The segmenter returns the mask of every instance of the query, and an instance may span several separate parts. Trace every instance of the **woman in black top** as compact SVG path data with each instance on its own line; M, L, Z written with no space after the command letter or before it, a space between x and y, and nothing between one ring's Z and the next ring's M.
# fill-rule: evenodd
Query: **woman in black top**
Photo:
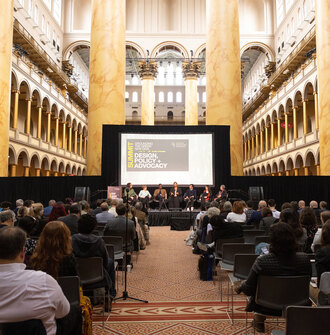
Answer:
M315 258L315 262L317 273L317 284L319 288L320 283L320 279L323 272L329 272L330 270L330 220L327 220L323 226L322 228L321 239L321 247L316 253Z
M175 182L174 181L173 186L170 190L169 197L169 208L180 208L180 206L182 199L182 191L178 186L177 182Z

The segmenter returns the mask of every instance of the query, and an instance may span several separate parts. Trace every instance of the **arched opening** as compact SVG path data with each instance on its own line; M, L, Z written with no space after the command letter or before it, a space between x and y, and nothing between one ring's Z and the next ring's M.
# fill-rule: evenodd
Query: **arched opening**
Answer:
M317 171L315 159L314 154L312 152L308 152L308 153L305 160L305 169L306 167L305 175L317 175Z
M298 91L295 96L294 101L294 106L296 107L297 121L297 134L298 138L299 138L303 137L304 133L303 118L303 108L302 95L300 91Z
M293 104L291 99L288 99L286 103L285 112L287 113L288 117L288 142L289 142L293 141L294 137L294 128L293 121L294 123L293 116Z
M15 175L16 177L16 158L14 150L10 147L9 146L8 161L8 176L14 177ZM11 170L13 166L14 170L15 168L14 175Z
M173 120L174 116L173 117L173 112L172 111L168 111L167 114L167 119L169 120Z
M29 167L29 161L28 157L27 152L23 151L21 151L18 157L17 165L16 176L24 176L25 174L26 169L30 168ZM25 176L29 176L31 174L29 174Z
M77 169L75 165L74 165L72 169L72 175L76 176L77 174Z
M292 158L289 158L287 161L286 167L286 171L288 171L289 175L289 176L293 176L294 174L294 166Z
M30 168L30 176L39 176L40 168L40 161L38 156L37 155L33 155L31 159Z
M296 158L295 163L295 169L297 169L296 172L297 170L297 175L300 176L304 176L304 169L303 160L301 156L299 154Z
M272 165L272 174L278 174L278 168L276 163L275 161Z
M57 173L58 172L57 167L57 163L54 159L51 164L50 173L51 176L55 176Z
M70 164L67 164L66 167L65 172L67 175L71 175L71 168Z
M41 165L41 176L49 176L49 172L50 168L48 158L46 157L44 158L43 159Z
M313 85L310 83L308 83L305 89L304 94L304 99L306 104L307 124L307 133L309 133L313 131L315 131L316 127L315 126L315 102Z
M24 80L20 85L19 90L20 94L19 95L18 110L17 129L21 132L26 132L27 126L26 122L27 118L29 100L31 99L31 94L30 89L28 85Z
M42 110L41 129L41 138L43 141L47 141L47 137L48 121L48 113L50 113L51 112L50 105L48 98L44 98L42 104Z
M266 171L265 166L262 166L261 171L261 175L265 175L266 173Z

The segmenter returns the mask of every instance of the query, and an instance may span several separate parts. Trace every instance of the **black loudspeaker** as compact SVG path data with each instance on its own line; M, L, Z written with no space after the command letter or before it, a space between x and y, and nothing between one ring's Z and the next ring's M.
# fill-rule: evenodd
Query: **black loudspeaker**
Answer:
M86 200L86 201L90 202L90 188L88 187L75 187L74 199L76 203L82 200Z
M249 195L249 199L255 202L257 202L264 199L264 194L263 187L255 186L250 186L248 192Z

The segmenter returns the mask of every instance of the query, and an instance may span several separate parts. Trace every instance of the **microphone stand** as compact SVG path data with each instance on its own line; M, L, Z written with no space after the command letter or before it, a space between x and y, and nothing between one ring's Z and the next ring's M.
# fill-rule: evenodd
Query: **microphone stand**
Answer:
M127 187L126 190L126 228L125 235L126 239L125 246L125 267L124 272L125 270L124 283L124 290L122 296L114 299L115 301L120 300L125 300L129 299L145 303L149 303L147 302L149 301L136 298L129 296L127 289L127 266L128 246L128 212L129 208L128 201L128 193L129 189Z

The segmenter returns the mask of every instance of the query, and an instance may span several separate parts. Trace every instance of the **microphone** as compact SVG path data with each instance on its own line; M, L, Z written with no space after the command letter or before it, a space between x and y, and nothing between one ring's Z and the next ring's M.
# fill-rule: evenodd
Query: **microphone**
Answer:
M127 193L129 192L130 188L128 187L126 187L125 190Z

